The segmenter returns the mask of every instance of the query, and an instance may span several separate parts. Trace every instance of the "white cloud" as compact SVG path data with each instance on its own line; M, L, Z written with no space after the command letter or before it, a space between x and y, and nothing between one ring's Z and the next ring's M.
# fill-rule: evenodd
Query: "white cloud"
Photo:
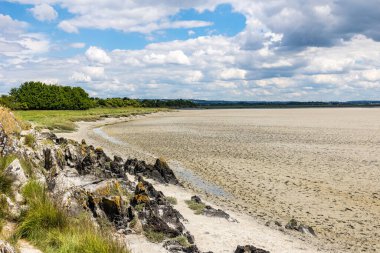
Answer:
M167 56L167 63L179 64L188 65L190 64L189 58L185 55L183 51L179 50L174 50L176 51L170 51L168 55Z
M51 6L47 4L39 4L29 10L37 20L42 21L52 21L58 18L58 14L55 9Z
M104 67L97 67L91 66L87 66L83 68L83 72L89 76L93 79L101 79L105 77L105 74Z
M244 79L246 74L246 71L244 70L233 68L234 69L230 68L232 69L227 69L223 70L220 74L220 78L223 80L233 80Z
M86 52L68 59L57 60L46 56L47 51L60 47L54 47L46 36L27 32L28 24L0 14L0 67L4 76L0 81L3 87L6 82L14 85L25 79L42 78L47 81L56 78L65 85L76 82L93 94L105 96L166 97L175 98L179 97L263 100L284 100L288 99L317 100L372 98L380 95L380 41L378 8L369 8L377 0L337 2L312 0L303 5L300 0L278 1L259 0L255 1L230 0L234 11L242 13L246 16L246 28L234 37L215 35L196 37L192 28L211 26L210 22L195 20L182 21L171 19L181 10L194 8L198 11L213 10L223 0L193 1L178 1L164 0L159 2L150 0L138 1L126 0L102 1L50 0L19 0L25 3L37 5L46 4L66 9L73 17L61 20L58 27L69 33L79 33L81 28L101 29L112 29L125 32L136 31L154 39L163 30L173 28L184 28L192 38L187 40L179 40L150 44L140 50L118 50L106 51L97 47L89 47ZM363 7L367 14L362 17L355 12L353 7ZM67 45L74 48L83 48L87 45L78 42ZM351 27L346 22L352 17Z
M73 48L77 48L78 49L83 48L87 45L84 43L78 42L76 43L71 43L69 46Z
M70 80L77 82L81 82L86 83L91 82L91 77L83 73L79 72L74 72L70 78Z
M65 20L65 21L60 22L58 26L61 29L68 33L79 33L79 31L77 27L73 25L69 22Z
M371 70L366 70L361 72L361 75L366 81L375 82L377 81L380 82L380 69L369 69Z
M3 35L10 35L17 34L23 31L28 25L26 22L24 22L12 19L9 15L4 15L0 13L0 34Z
M94 46L90 46L85 53L87 59L95 63L106 64L111 62L111 58L108 55L103 49Z

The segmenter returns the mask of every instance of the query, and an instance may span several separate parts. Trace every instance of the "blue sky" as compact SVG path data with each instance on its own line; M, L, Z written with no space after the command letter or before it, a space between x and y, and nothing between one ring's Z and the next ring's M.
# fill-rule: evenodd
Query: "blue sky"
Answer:
M283 0L274 1L256 0L209 0L179 1L163 0L158 3L151 0L138 1L126 0L103 1L65 0L13 0L0 2L0 93L4 94L25 81L34 80L65 85L80 86L87 90L91 95L105 97L125 96L144 98L175 98L253 100L337 100L380 99L380 13L377 0L360 1L356 0L319 1Z

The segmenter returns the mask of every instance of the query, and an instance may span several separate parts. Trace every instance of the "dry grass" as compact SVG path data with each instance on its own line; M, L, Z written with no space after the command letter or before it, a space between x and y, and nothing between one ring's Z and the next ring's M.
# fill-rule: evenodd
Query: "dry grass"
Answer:
M18 120L10 110L3 107L0 107L0 123L2 126L6 134L13 134L20 133L21 131L25 126L22 122Z

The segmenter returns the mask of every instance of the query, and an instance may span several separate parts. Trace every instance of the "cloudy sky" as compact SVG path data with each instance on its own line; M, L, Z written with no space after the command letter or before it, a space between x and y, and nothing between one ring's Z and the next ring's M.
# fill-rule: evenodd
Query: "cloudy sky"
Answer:
M25 81L34 80L65 85L81 86L94 96L107 97L182 98L244 100L342 100L380 99L380 0L180 0L33 0L0 1L0 94L4 94Z

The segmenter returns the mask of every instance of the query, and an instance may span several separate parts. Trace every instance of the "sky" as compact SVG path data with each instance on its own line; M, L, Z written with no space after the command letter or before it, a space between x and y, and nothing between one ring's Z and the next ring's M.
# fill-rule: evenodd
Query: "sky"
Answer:
M0 94L4 94L26 81L40 81L50 84L77 86L84 88L91 96L106 97L154 98L174 98L220 100L281 101L319 101L380 100L380 0L165 0L156 1L150 0L0 0Z

